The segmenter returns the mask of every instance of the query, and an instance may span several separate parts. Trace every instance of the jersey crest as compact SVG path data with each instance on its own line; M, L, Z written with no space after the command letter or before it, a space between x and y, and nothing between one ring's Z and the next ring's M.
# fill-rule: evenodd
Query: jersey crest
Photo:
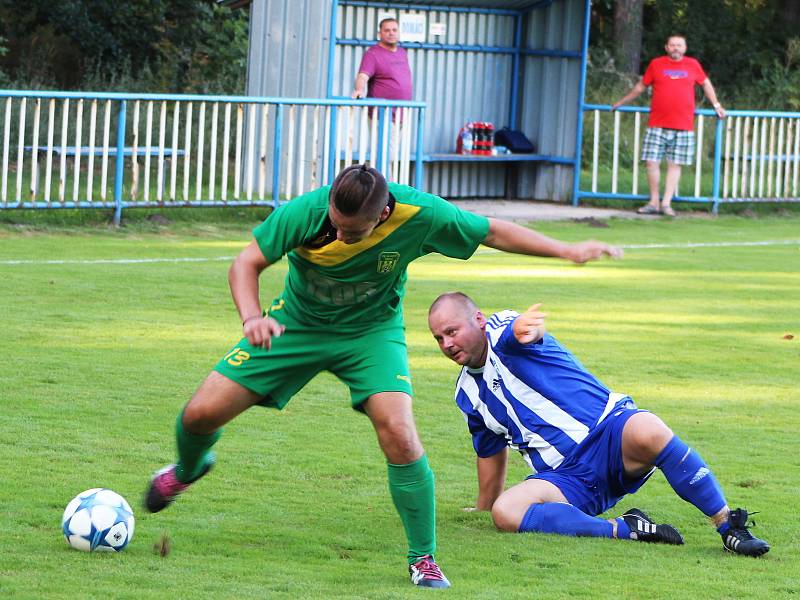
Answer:
M377 265L377 273L388 273L394 270L400 258L400 253L393 251L384 251L379 254Z

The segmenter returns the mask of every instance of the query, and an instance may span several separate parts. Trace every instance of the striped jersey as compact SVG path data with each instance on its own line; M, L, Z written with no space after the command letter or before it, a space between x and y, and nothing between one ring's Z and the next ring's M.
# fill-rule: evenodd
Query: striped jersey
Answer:
M456 385L455 400L466 419L476 453L485 458L496 454L507 446L520 452L535 473L556 469L568 454L609 414L616 404L628 398L624 395L610 392L606 386L584 368L577 358L548 333L537 343L522 345L516 339L511 325L519 314L513 311L503 311L490 316L486 329L489 346L486 363L480 370L463 367Z

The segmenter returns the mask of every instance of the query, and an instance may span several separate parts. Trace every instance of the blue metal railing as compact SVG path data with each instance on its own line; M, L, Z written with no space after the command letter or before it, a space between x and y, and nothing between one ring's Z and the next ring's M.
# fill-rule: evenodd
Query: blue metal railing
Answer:
M423 165L421 126L426 103L371 99L367 100L188 95L22 91L0 90L0 139L3 162L0 171L0 208L112 208L117 224L125 207L183 206L274 205L305 190L331 182L346 160L383 156L385 170L411 184L407 162L415 163L416 180L420 181ZM396 128L389 127L386 134L369 136L372 121L367 117L367 109L377 110L381 116L401 110L407 116L399 127L404 139L389 139ZM99 167L88 168L79 158L88 154L90 166L97 155ZM402 150L389 156L390 141ZM233 166L232 200L228 172ZM116 160L112 169L108 168L108 157ZM294 143L294 138L304 138L301 144ZM192 112L195 103L202 107Z
M693 164L683 168L694 172L693 191L675 194L675 201L711 203L714 213L722 203L747 202L800 202L800 112L740 110L727 111L725 119L719 119L712 109L695 110L697 146ZM582 198L602 198L632 200L647 200L650 194L638 192L639 148L646 125L641 124L641 117L651 111L645 107L620 107L613 116L613 133L601 127L602 120L613 114L609 105L582 104L579 130L573 197L573 205L578 205ZM610 139L612 148L606 151L603 170L608 174L608 158L611 158L610 183L601 190L598 173L599 156L602 152L600 139L607 148ZM634 151L630 153L630 171L622 171L618 168L621 144L629 146L632 138ZM590 156L592 167L588 190L583 184L581 165L583 154ZM584 131L585 122L583 114L594 113L594 132ZM617 190L621 182L627 183L629 178L632 183L631 193ZM705 118L715 119L713 128L705 126ZM692 176L685 172L681 182L686 190L685 180ZM632 134L630 125L630 116L636 118ZM627 120L625 131L621 132L623 119ZM712 136L705 138L706 129L711 129Z

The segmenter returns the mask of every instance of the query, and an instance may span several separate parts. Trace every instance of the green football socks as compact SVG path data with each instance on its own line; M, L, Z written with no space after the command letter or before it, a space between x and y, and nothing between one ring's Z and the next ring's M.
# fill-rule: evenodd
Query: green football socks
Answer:
M388 476L390 492L395 506L402 520L409 544L408 559L410 565L422 556L433 555L436 549L435 514L435 491L434 476L425 454L417 460L405 465L388 464Z
M176 478L183 483L190 483L201 475L205 470L206 465L215 459L209 449L214 445L221 435L221 428L210 434L197 434L186 431L182 423L183 411L181 411L176 422L176 436L179 460L176 466Z

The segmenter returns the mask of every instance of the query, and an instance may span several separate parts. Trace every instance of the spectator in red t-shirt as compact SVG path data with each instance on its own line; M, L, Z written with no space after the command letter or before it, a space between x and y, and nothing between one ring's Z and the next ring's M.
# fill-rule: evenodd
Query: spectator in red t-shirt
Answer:
M662 214L676 216L671 204L681 173L681 165L692 165L695 147L695 139L693 130L695 103L695 85L701 86L705 95L712 104L719 118L725 118L725 111L717 99L714 88L697 60L684 56L687 49L686 38L680 35L671 35L664 46L667 54L651 61L644 75L626 96L612 105L612 110L638 97L649 86L653 87L650 117L643 144L641 159L647 163L647 175L650 192L650 202L637 210L641 214ZM660 161L665 154L667 159L667 172L663 195L659 205Z

